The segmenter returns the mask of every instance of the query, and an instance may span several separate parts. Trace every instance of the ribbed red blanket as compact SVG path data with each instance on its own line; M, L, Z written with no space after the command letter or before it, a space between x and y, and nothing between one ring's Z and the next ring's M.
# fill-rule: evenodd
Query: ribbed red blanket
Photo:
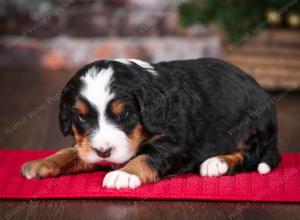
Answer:
M37 199L60 198L99 198L103 199L108 198L137 199L153 199L158 200L162 199L173 200L217 200L240 201L263 201L300 202L300 153L294 154L286 153L282 154L283 161L278 168L266 175L260 175L256 172L246 173L241 173L234 176L224 176L216 178L210 177L204 177L194 174L183 174L170 179L164 179L157 183L145 185L134 190L128 189L123 189L119 190L102 188L101 184L106 172L99 172L71 175L37 180L37 179L28 180L23 178L19 175L20 166L26 161L45 157L54 151L16 150L0 150L0 198L19 199Z

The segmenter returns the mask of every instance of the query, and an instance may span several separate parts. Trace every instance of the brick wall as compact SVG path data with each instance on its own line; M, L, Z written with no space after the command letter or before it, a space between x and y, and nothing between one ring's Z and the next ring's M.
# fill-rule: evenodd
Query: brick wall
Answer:
M0 59L0 68L15 66L15 60L21 60L18 64L18 68L31 67L42 67L50 70L67 69L75 69L84 64L93 60L120 57L132 57L152 61L193 58L219 55L219 39L202 26L186 29L180 26L177 8L183 0L104 0L100 1L94 0L51 0L51 7L46 4L41 6L39 10L25 9L8 6L6 16L0 17Z
M92 0L52 0L52 7L48 6L45 12L41 8L39 12L32 8L26 9L15 6L10 6L6 9L8 13L4 16L0 17L0 34L27 35L42 38L52 37L60 35L65 35L79 37L116 36L137 36L160 35L171 35L175 34L179 31L178 22L178 18L176 10L178 5L184 1L180 0L104 0L100 1Z

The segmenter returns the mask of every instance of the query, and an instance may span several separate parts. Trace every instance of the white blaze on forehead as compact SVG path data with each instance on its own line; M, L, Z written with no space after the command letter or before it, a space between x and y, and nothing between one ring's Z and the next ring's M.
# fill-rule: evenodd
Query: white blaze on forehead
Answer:
M157 76L158 74L155 70L153 66L150 64L144 61L136 59L131 59L117 58L119 59L114 59L114 61L120 62L125 64L127 65L131 65L129 64L134 63L145 69L153 75Z
M92 68L88 70L85 76L81 77L81 79L84 83L84 86L81 92L82 95L90 102L96 106L98 110L103 111L107 104L114 96L114 94L111 94L109 88L109 84L110 84L113 73L113 69L110 67L106 69L102 69L99 71L97 67L92 67Z
M86 75L81 78L84 84L81 94L92 104L95 106L98 113L98 129L92 131L91 139L91 143L93 147L99 150L107 150L108 148L112 148L111 156L105 159L109 161L116 163L123 163L129 160L134 154L134 153L129 146L127 135L115 125L106 118L105 112L108 104L116 95L110 91L110 85L113 73L113 69L110 67L106 69L100 69L93 67L87 71ZM96 161L95 155L90 155L92 158L87 159L90 161Z

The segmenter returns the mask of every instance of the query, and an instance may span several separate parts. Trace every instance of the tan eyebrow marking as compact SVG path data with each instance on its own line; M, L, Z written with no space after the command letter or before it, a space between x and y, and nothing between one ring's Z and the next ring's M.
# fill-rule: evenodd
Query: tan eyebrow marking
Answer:
M81 114L85 115L89 113L89 110L87 105L81 100L77 100L75 106Z
M124 103L122 102L118 99L114 100L111 104L111 110L113 114L117 115L121 113L123 111L124 107Z

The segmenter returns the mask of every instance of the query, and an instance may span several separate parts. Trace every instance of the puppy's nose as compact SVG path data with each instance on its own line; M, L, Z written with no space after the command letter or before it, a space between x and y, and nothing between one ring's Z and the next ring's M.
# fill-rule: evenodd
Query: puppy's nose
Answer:
M110 156L111 154L111 152L112 148L107 148L109 149L95 149L96 152L98 156L102 158L106 158Z

